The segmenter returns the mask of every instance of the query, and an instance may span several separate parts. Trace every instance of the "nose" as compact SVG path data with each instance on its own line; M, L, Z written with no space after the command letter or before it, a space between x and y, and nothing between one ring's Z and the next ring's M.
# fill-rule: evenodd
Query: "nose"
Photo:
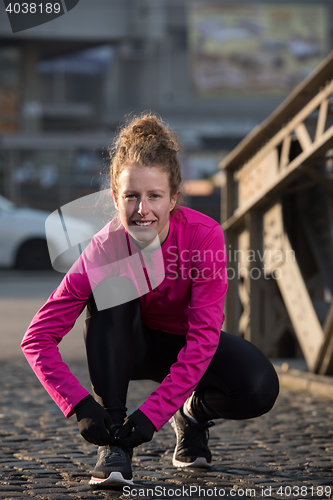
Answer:
M147 215L148 215L149 211L147 203L145 200L141 200L139 204L138 213L143 217Z

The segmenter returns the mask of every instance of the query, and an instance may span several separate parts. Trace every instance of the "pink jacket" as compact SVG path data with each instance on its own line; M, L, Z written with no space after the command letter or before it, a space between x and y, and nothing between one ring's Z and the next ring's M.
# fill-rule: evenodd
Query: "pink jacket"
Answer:
M73 415L73 408L88 394L61 358L57 345L71 329L84 307L94 287L108 275L129 275L124 255L132 255L130 259L137 257L134 253L141 253L140 262L144 263L141 283L135 287L146 286L146 292L139 292L143 322L151 328L178 335L186 335L186 343L179 353L177 361L171 366L169 374L139 408L147 416L158 430L164 425L191 394L204 374L216 350L224 317L223 308L227 287L226 254L223 233L219 224L211 218L186 207L179 207L178 211L171 212L169 236L150 261L134 246L129 244L130 237L122 226L117 230L113 230L114 220L107 224L93 239L42 308L35 315L22 341L22 349L30 365L46 390L67 417ZM165 276L160 273L159 265L161 254L163 258Z

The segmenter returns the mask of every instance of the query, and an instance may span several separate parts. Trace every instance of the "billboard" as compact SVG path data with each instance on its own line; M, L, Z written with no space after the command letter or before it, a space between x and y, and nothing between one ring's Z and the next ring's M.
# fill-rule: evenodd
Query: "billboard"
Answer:
M215 94L225 90L276 93L288 93L299 83L322 61L329 51L329 31L327 6L318 4L302 4L292 5L284 3L280 4L230 4L195 2L189 6L189 44L191 56L192 80L196 91L202 94Z

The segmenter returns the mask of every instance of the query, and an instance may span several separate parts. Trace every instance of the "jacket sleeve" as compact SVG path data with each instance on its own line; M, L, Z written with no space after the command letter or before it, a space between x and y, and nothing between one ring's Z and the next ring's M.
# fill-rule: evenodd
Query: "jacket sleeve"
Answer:
M218 345L222 325L224 320L223 307L228 284L226 266L226 256L223 232L217 225L200 244L198 248L201 254L205 249L207 255L212 255L213 259L207 259L195 263L193 269L197 270L193 273L191 299L188 309L188 331L185 345L178 354L177 362L171 366L170 373L162 382L158 388L150 395L140 409L151 421L158 431L182 405L191 394L201 379L208 367L210 362L214 355Z
M83 261L81 256L64 278L58 287L51 295L47 301L37 313L33 319L26 332L21 345L23 352L36 375L46 390L67 417L72 416L74 406L88 394L87 390L82 387L77 379L70 371L66 363L62 360L58 346L63 337L72 329L76 320L84 308L91 292L90 282L87 275L84 271Z

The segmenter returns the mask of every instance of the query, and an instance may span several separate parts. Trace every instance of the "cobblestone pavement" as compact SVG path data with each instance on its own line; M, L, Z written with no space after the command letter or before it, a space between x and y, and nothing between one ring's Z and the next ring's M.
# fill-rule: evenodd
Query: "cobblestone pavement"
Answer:
M41 386L26 361L1 361L1 398L0 431L2 452L0 456L0 499L27 499L31 498L56 500L69 499L182 498L263 498L286 499L333 498L333 432L332 425L333 409L331 401L301 392L295 392L282 388L277 403L271 412L257 419L238 421L218 421L210 431L214 465L210 470L183 470L172 467L171 460L175 439L171 426L167 424L154 438L152 442L135 449L133 464L135 485L131 491L92 490L88 485L89 471L95 465L96 447L85 442L79 434L75 417L66 419ZM129 413L137 408L156 385L149 382L135 382L129 389ZM73 362L69 366L85 387L90 388L86 367L83 362Z

